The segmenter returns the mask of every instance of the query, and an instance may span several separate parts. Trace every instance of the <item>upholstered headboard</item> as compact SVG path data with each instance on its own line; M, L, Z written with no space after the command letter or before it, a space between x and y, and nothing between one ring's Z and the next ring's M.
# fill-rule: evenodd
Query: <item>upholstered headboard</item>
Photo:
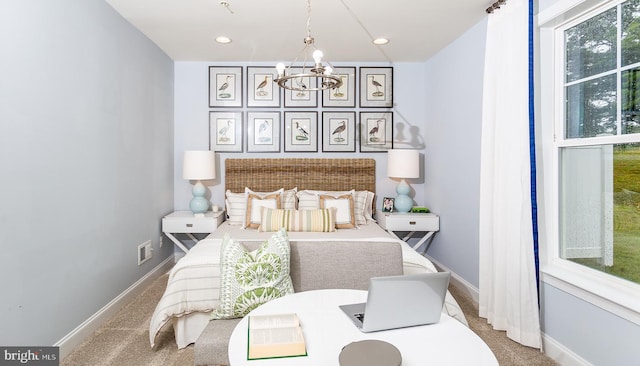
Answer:
M375 186L376 181L375 166L375 160L368 158L355 159L299 158L253 158L243 159L227 158L225 162L225 188L233 192L243 192L246 186L255 191L272 191L282 188L288 189L296 187L300 190L330 190L334 191L343 190L367 190L376 193Z

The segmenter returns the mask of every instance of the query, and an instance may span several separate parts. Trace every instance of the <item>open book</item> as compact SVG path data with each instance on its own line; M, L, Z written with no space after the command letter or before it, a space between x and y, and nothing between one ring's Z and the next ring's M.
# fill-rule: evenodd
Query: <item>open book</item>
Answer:
M288 314L281 314L249 316L248 323L248 359L274 358L281 357L306 356L306 346L298 316L293 313Z

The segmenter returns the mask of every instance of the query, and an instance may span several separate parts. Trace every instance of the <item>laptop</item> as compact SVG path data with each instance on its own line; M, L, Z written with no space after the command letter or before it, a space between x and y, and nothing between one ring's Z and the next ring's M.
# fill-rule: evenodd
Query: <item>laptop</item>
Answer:
M369 289L366 303L348 304L339 306L342 310L362 332L370 332L435 323L439 322L450 278L450 272L439 272L408 275L376 277L370 278Z

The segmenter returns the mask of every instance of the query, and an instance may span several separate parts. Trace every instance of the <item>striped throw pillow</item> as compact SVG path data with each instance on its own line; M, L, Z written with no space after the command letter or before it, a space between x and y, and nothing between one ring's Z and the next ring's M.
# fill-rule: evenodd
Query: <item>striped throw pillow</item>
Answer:
M287 231L296 232L331 232L336 231L336 208L305 210L273 209L262 207L261 223L258 229L259 231L268 232L277 231L283 228Z
M234 193L227 189L225 200L227 220L231 225L243 225L246 213L246 208L247 202L245 193Z

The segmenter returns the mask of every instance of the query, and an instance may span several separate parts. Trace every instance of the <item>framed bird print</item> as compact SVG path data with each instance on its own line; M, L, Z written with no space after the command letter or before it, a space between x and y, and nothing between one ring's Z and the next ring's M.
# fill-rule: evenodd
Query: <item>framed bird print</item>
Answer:
M209 125L210 137L210 150L222 152L242 152L242 112L218 112L211 111L210 114Z
M355 112L322 112L322 152L355 152L356 133Z
M374 107L393 108L393 67L360 67L360 107Z
M317 152L318 148L317 144L318 140L318 116L317 112L290 112L284 111L284 135L285 139L284 152Z
M242 67L225 67L209 66L209 107L242 107Z
M280 107L281 103L281 89L275 81L277 74L275 67L247 67L247 107Z
M281 122L280 117L280 112L257 112L249 111L247 114L247 152L280 152L280 126Z
M388 150L393 148L393 112L360 112L360 152L385 152Z
M317 107L318 92L314 90L304 90L307 89L311 89L316 88L317 82L316 78L306 77L301 77L292 79L291 84L302 90L294 90L284 89L284 107ZM303 68L291 68L291 74L303 73ZM309 69L304 72L309 73Z
M356 67L337 67L333 69L332 75L342 79L342 84L339 88L324 90L322 93L322 107L333 107L354 108L356 105L355 101L356 81Z

